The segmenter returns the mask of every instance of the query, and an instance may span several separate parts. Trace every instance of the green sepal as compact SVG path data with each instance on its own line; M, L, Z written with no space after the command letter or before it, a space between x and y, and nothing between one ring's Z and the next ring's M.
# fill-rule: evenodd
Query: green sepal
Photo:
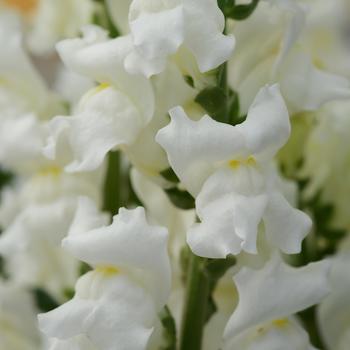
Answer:
M165 179L170 182L177 184L180 182L179 178L177 176L174 171L171 167L168 168L160 172L160 175Z
M40 311L44 312L48 312L58 307L59 303L47 292L43 289L38 287L39 288L33 288L32 291L36 305Z
M163 337L164 343L165 344L161 345L160 350L176 350L176 324L174 319L168 306L165 306L161 311L159 315L163 328Z
M235 0L218 0L218 4L220 8L224 14L226 18L230 18L236 20L244 20L246 19L253 13L259 2L259 0L253 0L248 4L235 5Z
M166 193L170 201L178 208L185 210L187 210L195 208L195 199L186 191L181 190L175 187L169 189L165 189L165 193Z

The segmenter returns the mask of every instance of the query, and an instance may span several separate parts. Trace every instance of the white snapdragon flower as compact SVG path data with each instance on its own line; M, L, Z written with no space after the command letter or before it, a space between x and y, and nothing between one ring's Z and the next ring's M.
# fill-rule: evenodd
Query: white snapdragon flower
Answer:
M13 13L5 12L0 14L0 43L3 49L0 59L0 161L1 165L13 171L22 173L33 172L39 163L44 161L41 151L44 144L44 135L43 122L62 108L57 98L47 87L45 83L31 62L23 47L21 27L18 19Z
M336 253L336 254L332 261L332 268L330 274L330 280L332 288L332 293L323 301L319 304L317 312L319 328L323 339L328 348L334 350L345 350L349 347L350 333L349 311L350 299L349 295L350 285L350 280L348 277L348 273L350 261L350 241L348 237L343 244L340 251Z
M292 208L276 187L277 176L272 163L273 156L288 139L290 131L289 116L277 85L261 89L249 110L246 121L240 125L234 126L217 122L206 116L197 122L190 120L181 108L176 108L170 111L172 119L168 126L159 131L157 140L167 152L170 164L187 190L196 198L196 211L202 222L194 226L188 233L187 241L195 254L213 258L221 258L229 254L237 254L242 250L252 253L257 253L256 241L259 223L263 220L267 237L271 243L287 253L298 253L301 248L301 242L310 228L312 222L303 212Z
M67 233L77 207L78 196L83 195L88 196L98 203L100 199L99 180L92 176L72 175L66 174L59 168L51 167L17 183L3 191L0 209L0 222L3 232L0 238L0 253L5 259L5 269L12 279L22 286L39 286L45 288L58 299L62 299L64 290L73 286L79 274L79 263L60 248L60 242Z
M224 333L224 350L236 349L249 350L266 349L277 350L281 349L300 350L309 350L314 349L309 342L308 335L292 317L292 315L321 301L330 291L328 275L330 265L328 261L313 263L301 268L293 268L285 264L277 254L261 269L255 270L245 267L233 278L239 293L239 302L227 324Z
M315 19L319 14L317 10L319 1L312 1L309 7L305 6L305 2L284 0L272 1L260 1L253 14L246 20L233 23L232 30L237 40L235 54L229 64L229 82L232 88L239 93L241 110L244 115L260 87L267 83L279 82L282 94L286 101L289 111L293 114L303 111L315 110L328 101L346 98L350 98L350 85L348 80L334 70L334 65L328 65L327 61L332 61L331 54L334 50L330 49L325 42L333 42L332 37L341 36L340 31L333 27L329 27L321 16L318 21L318 27L314 26ZM323 43L324 50L320 51L316 46L316 42ZM326 16L332 17L325 10ZM335 4L328 2L330 7ZM343 58L348 60L348 55ZM342 43L343 48L346 43Z
M170 264L167 251L167 230L161 227L149 225L146 220L144 209L140 207L133 210L120 209L110 226L100 227L99 220L92 220L93 215L91 202L84 200L79 203L83 207L79 218L75 222L75 229L73 233L63 240L63 245L70 253L94 267L93 271L89 272L78 280L74 298L60 307L46 314L39 315L39 324L41 329L47 336L56 338L74 348L71 344L75 344L83 342L88 343L91 349L99 348L108 349L146 349L152 333L158 322L157 312L166 304L169 295L171 278L170 269ZM81 224L86 228L97 227L84 233ZM84 223L84 217L88 224ZM85 218L82 212L86 213Z
M31 51L35 54L42 55L52 53L55 45L58 41L64 38L73 37L78 33L81 26L91 23L95 9L95 3L91 0L63 0L59 1L51 0L4 0L0 5L0 9L10 9L16 11L23 19L26 26L26 40Z
M143 77L126 73L123 67L123 59L130 48L131 43L129 39L124 37L109 40L105 31L95 26L90 26L83 29L84 38L66 40L58 44L57 48L64 62L69 68L78 73L98 81L101 85L88 92L82 99L75 115L71 117L55 117L50 124L52 134L45 152L48 157L53 158L57 157L60 146L68 143L72 151L71 159L66 168L67 171L83 171L95 169L102 164L103 159L109 150L133 143L142 129L151 121L154 111L154 98L151 83Z
M301 177L310 179L304 194L306 198L310 198L321 191L321 197L324 202L334 205L334 214L332 218L332 222L335 227L341 228L350 229L350 224L348 212L348 200L350 192L350 184L344 180L350 176L350 151L349 146L350 124L349 114L350 112L350 105L349 101L338 101L326 106L316 113L316 122L307 139L304 149L303 155L304 161L299 174Z
M0 280L0 348L5 350L36 350L41 349L39 332L37 328L36 311L33 301L29 293L11 284Z
M133 0L130 6L129 15L129 23L134 49L126 58L125 64L127 69L133 73L137 72L149 76L159 73L165 69L168 57L176 53L180 47L184 47L194 55L201 72L206 72L215 68L226 61L231 56L234 46L234 38L223 34L225 24L224 17L215 0L171 0L163 1Z

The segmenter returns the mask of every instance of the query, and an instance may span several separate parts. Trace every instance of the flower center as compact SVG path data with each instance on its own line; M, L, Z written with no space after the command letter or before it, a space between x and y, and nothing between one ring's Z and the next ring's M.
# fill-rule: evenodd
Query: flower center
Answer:
M273 321L272 324L278 328L282 328L288 325L289 324L289 320L285 318L286 319L278 319Z
M40 0L3 0L5 4L6 5L15 9L19 11L24 15L27 15L35 11L38 5L39 1Z
M237 169L241 166L243 165L248 166L255 166L256 164L256 160L254 156L250 156L244 159L236 160L238 159L233 159L229 161L229 167L233 169Z

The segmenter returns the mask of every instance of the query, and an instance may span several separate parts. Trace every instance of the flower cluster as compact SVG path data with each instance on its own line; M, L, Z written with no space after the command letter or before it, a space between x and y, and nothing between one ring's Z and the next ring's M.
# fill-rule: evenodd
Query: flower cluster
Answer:
M5 0L0 2L0 235L0 325L0 349L15 350L348 350L350 339L349 307L350 281L346 274L350 265L348 198L350 194L350 147L350 50L348 34L350 9L344 0L73 0Z

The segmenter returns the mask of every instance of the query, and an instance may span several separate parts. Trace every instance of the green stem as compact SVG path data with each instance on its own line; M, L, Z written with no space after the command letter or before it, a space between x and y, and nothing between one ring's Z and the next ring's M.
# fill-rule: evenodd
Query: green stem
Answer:
M121 187L121 159L119 151L111 151L108 155L108 163L105 181L104 188L104 193L103 210L110 213L112 216L117 214L119 208L122 204L121 193L120 189Z
M205 324L207 312L207 306L209 290L209 280L207 275L205 272L205 262L206 260L197 256L190 252L190 257L187 280L187 286L181 332L180 343L180 350L201 350L203 330Z

